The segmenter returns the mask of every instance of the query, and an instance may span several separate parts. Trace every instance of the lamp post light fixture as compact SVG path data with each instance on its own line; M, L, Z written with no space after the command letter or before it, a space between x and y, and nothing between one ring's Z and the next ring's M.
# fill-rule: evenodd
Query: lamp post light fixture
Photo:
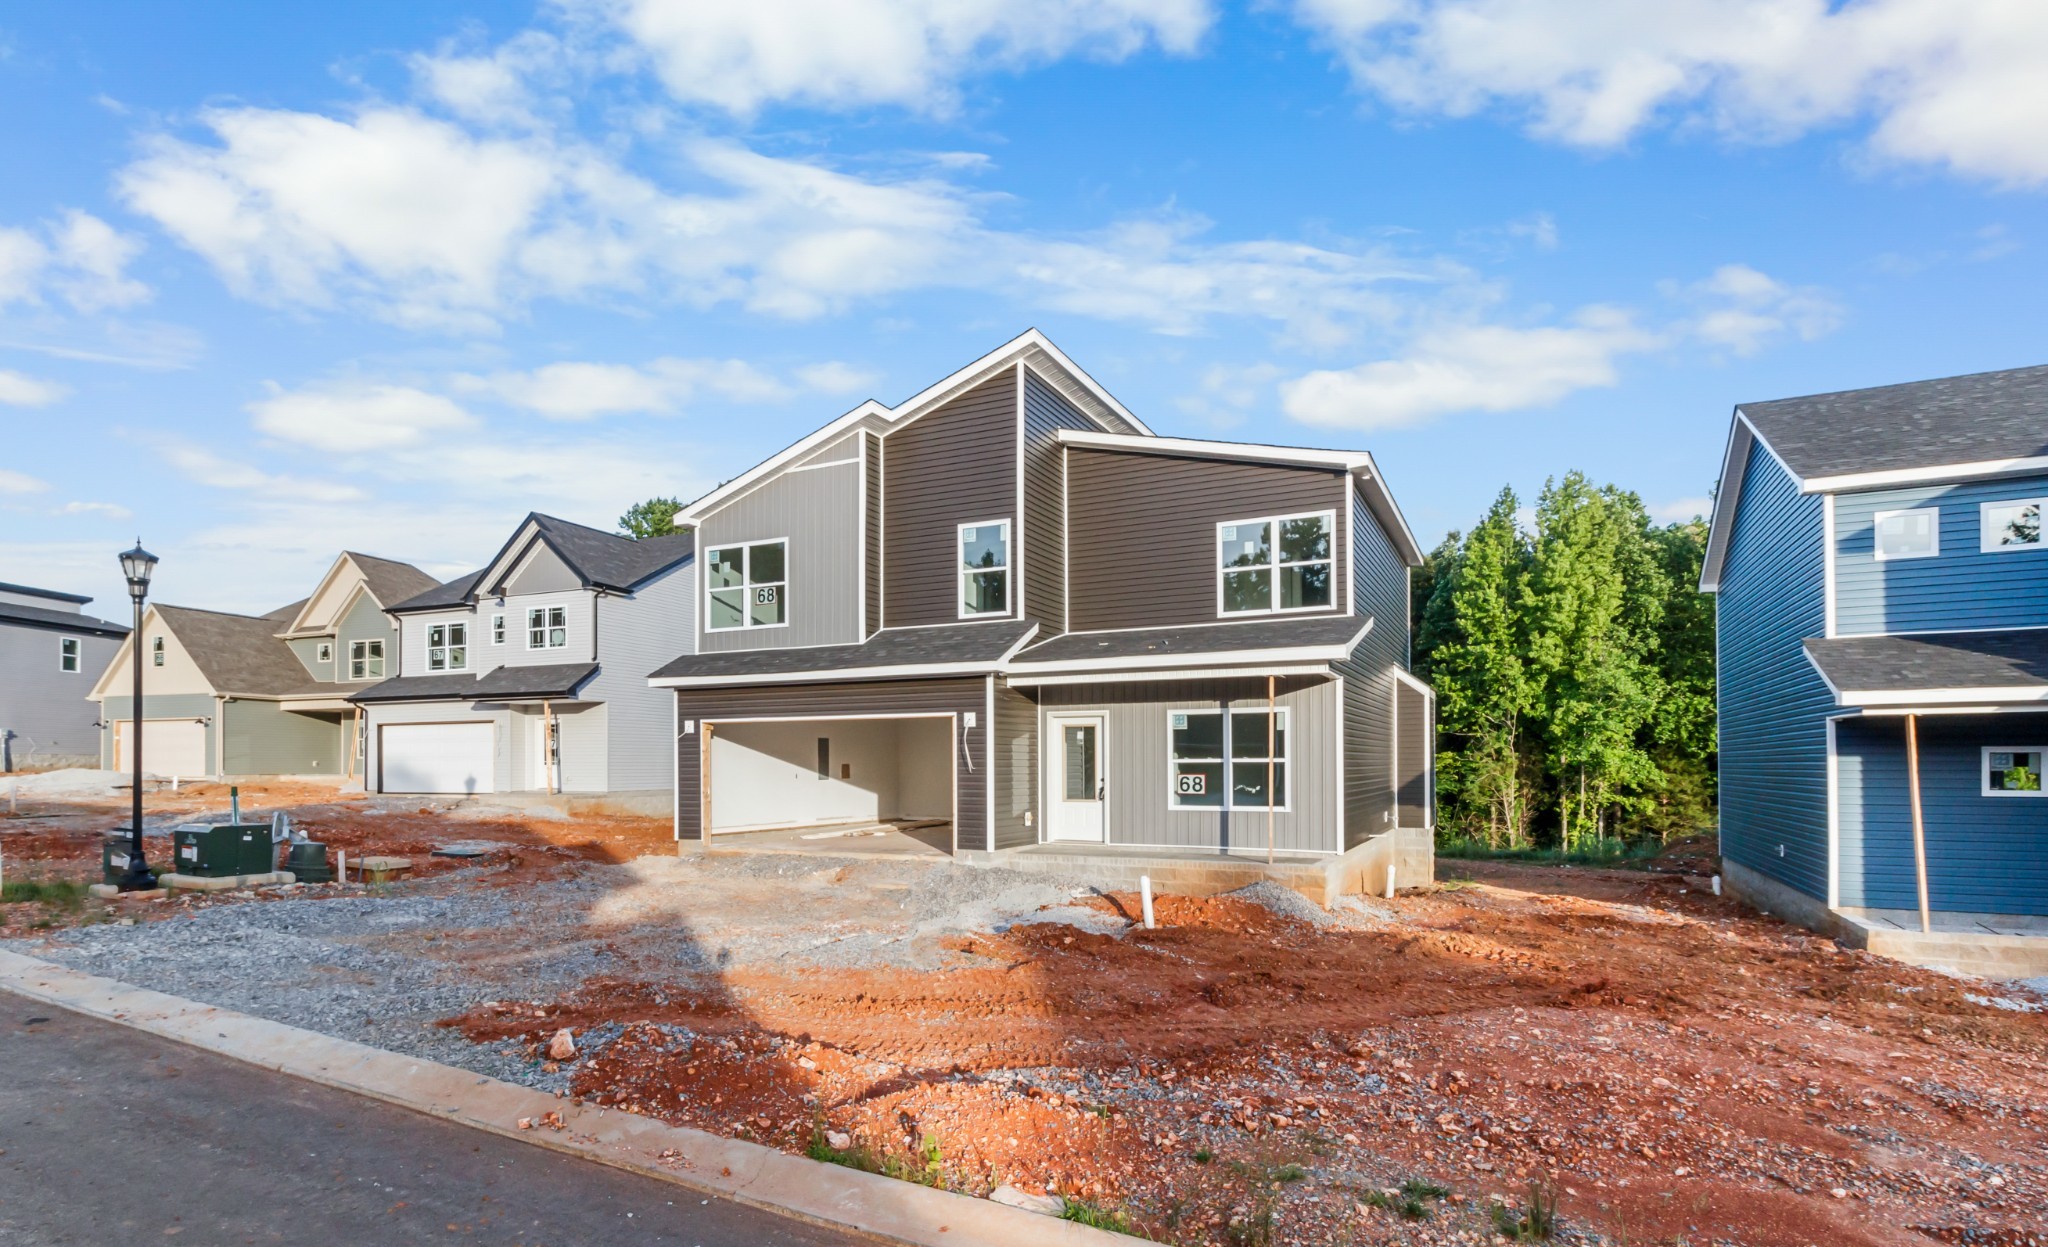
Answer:
M150 581L158 559L141 547L138 539L136 546L118 557L133 601L132 657L133 677L130 726L131 732L130 746L132 769L131 811L131 840L127 870L115 886L122 892L149 890L156 886L155 880L146 867L143 830L143 681L144 661L143 638L143 611Z

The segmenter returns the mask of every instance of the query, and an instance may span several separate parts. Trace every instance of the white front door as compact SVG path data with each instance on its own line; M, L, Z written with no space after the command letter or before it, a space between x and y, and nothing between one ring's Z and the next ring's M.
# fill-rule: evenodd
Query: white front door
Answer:
M550 755L548 746L549 716L528 716L529 726L529 739L526 753L529 775L528 788L543 791L559 791L558 776L550 775L550 767L555 761Z
M1055 715L1048 717L1051 752L1048 828L1050 839L1102 842L1106 834L1106 787L1104 739L1106 723L1103 715L1084 715Z

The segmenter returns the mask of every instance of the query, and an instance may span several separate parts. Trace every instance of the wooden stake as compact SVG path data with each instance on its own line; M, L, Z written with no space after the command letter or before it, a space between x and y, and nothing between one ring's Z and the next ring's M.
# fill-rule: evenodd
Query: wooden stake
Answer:
M545 783L548 795L554 795L557 787L555 769L554 731L551 706L551 701L544 699L543 737L542 748Z
M1910 802L1921 930L1925 933L1931 933L1931 920L1917 743L1917 715L1909 714L1906 718L1906 735Z
M1275 788L1276 763L1274 758L1277 726L1276 701L1276 677L1269 675L1268 680L1267 796L1268 800L1268 834L1267 861L1270 866L1274 861L1275 824L1275 810L1277 803ZM1226 775L1225 782L1230 782Z

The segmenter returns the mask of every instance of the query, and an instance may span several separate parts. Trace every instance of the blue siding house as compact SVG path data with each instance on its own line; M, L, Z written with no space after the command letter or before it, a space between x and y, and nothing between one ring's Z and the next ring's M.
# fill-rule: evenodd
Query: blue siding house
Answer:
M1745 405L1734 412L1701 587L1716 596L1719 649L1721 837L1726 880L1737 894L1814 927L1851 933L1907 929L1980 933L1991 940L2047 933L2048 880L2048 598L2048 367L2038 367Z

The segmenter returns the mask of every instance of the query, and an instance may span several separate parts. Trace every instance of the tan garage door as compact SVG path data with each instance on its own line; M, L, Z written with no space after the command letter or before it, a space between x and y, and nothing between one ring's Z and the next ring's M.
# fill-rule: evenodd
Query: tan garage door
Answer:
M207 759L205 724L189 718L144 720L142 761L146 773L161 777L195 777L211 774ZM133 764L129 749L132 722L123 720L115 723L115 770L131 773Z

